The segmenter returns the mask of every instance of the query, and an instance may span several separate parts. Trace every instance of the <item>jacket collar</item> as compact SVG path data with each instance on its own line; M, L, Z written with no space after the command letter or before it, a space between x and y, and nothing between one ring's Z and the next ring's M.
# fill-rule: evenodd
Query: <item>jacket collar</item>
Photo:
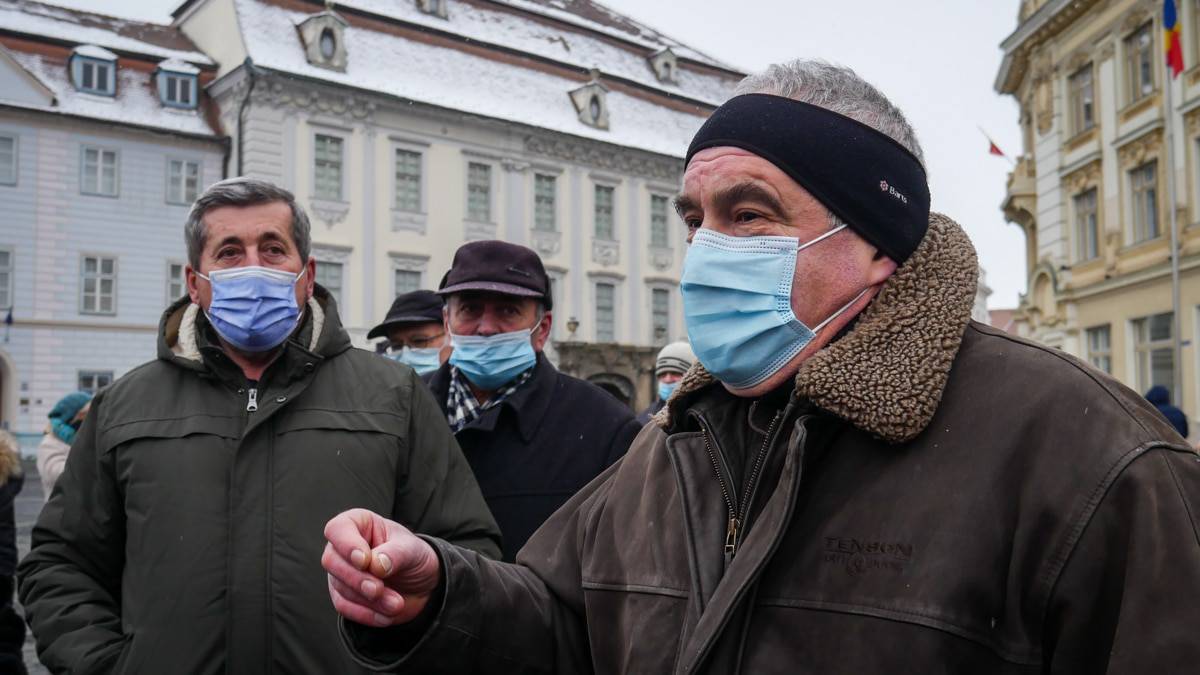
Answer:
M924 240L908 261L893 274L874 301L860 314L851 331L802 363L795 380L796 394L889 443L902 443L919 435L934 417L975 301L979 268L975 251L963 229L949 217L933 213ZM719 383L698 363L683 378L664 409L653 421L667 431L683 421L684 413L700 392Z
M495 430L503 410L507 409L516 419L516 427L523 442L528 443L532 441L546 414L555 393L558 371L540 351L531 378L497 406L486 411L464 428L488 432ZM451 366L446 362L435 373L428 383L444 415L448 401Z
M200 307L185 296L167 308L160 319L158 350L158 358L189 369L205 370L203 351L207 346L217 344L207 335L212 329ZM285 350L297 349L309 354L324 357L332 356L352 347L349 336L341 324L335 301L328 291L319 285L315 285L313 297L309 301L300 327L285 343Z

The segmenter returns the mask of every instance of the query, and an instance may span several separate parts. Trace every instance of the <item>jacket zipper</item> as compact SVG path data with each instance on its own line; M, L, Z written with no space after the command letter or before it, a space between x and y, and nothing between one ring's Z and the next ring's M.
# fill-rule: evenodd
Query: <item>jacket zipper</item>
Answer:
M258 410L258 390L256 387L252 387L247 390L248 398L246 408L246 412L254 412Z
M757 454L747 476L739 504L735 507L726 479L722 471L711 441L711 436L707 423L701 423L702 434L706 450L712 464L722 495L727 507L728 516L726 537L724 547L724 566L728 567L736 553L739 545L742 527L748 514L766 456L774 437L774 431L782 414L782 410L777 412L768 427L764 441Z

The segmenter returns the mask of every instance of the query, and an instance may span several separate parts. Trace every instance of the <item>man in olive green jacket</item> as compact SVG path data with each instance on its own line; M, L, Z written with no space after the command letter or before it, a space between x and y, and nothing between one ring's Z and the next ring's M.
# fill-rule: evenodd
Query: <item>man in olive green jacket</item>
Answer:
M329 294L314 284L307 220L288 192L257 181L234 179L213 185L197 203L188 226L189 294L166 311L161 324L158 359L134 370L97 396L70 453L67 467L34 529L31 554L20 565L20 597L38 644L39 658L55 673L348 673L361 671L341 650L319 560L324 544L322 526L333 514L360 505L493 558L499 558L499 532L434 400L410 368L352 347Z

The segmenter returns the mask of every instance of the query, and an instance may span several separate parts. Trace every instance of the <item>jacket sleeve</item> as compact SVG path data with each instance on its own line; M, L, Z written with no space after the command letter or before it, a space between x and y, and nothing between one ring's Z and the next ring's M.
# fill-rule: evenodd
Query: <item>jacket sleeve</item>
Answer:
M1055 586L1047 612L1045 656L1049 672L1062 675L1092 673L1127 674L1193 672L1200 659L1200 643L1195 634L1200 621L1200 469L1200 457L1194 453L1153 448L1130 462L1108 489L1084 529Z
M395 506L391 517L415 532L432 536L496 559L501 557L501 532L483 498L473 473L449 429L448 424L428 389L414 375L410 375L408 390L410 415L406 441L408 462L397 479Z
M429 539L441 561L443 576L440 602L426 629L419 634L405 627L380 630L342 620L342 638L354 659L371 670L427 674L474 674L478 675L541 674L579 675L592 673L582 585L582 562L590 524L603 505L619 463L592 482L547 520L518 555L517 564L497 562L439 540Z
M32 532L32 549L18 567L19 597L37 643L39 659L52 671L78 674L111 672L125 644L120 613L120 589L124 559L125 519L122 499L116 482L112 454L98 446L98 427L103 416L103 393L94 400L92 410L77 435L57 490L43 509Z
M45 497L48 499L56 482L64 469L70 446L56 438L52 432L47 432L40 443L37 450L37 467L42 483Z

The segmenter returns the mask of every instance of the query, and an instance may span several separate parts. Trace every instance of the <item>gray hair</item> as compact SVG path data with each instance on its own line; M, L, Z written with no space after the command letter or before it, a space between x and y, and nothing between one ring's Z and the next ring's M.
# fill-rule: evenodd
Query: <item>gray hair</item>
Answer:
M201 254L205 246L207 233L202 217L209 211L222 206L251 206L274 202L282 202L288 205L292 213L292 236L302 261L307 261L311 252L310 222L304 210L296 201L291 192L266 181L244 177L236 177L220 181L208 187L193 204L184 231L189 263L193 269L199 270Z
M892 138L910 151L924 167L925 160L914 130L902 112L875 87L858 76L852 69L819 60L798 59L788 62L769 66L764 72L748 76L742 80L736 88L735 95L758 93L775 95L815 105L843 115L871 127Z

